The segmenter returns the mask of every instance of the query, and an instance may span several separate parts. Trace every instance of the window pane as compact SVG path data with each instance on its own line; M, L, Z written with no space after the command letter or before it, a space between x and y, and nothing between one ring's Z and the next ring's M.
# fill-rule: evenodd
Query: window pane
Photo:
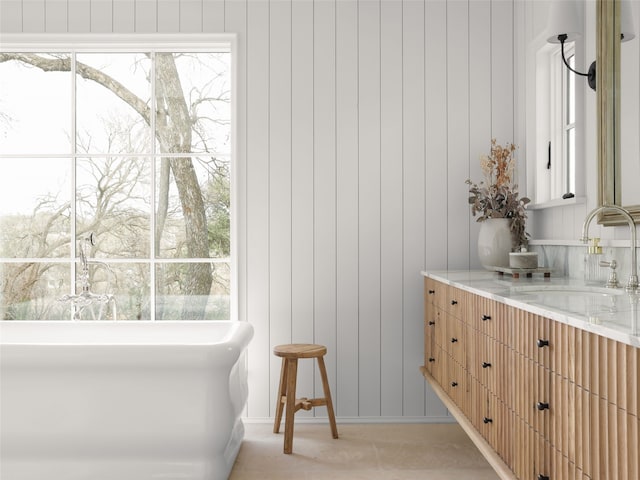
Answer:
M230 53L156 53L156 84L158 140L157 150L162 153L200 153L205 152L230 153Z
M150 128L143 115L149 116L150 85L148 80L150 68L150 61L147 55L128 53L113 54L105 53L77 54L77 66L76 101L77 123L76 146L78 153L148 153L150 149Z
M568 125L575 123L575 81L576 75L572 72L567 69L566 71L567 79L567 114L566 116ZM570 66L575 69L575 57L573 54L568 61Z
M568 147L567 152L568 174L568 192L575 193L576 189L575 183L576 181L575 176L576 160L575 133L575 128L570 128L567 133L567 145Z
M65 305L58 300L70 289L70 270L68 265L44 263L0 263L0 320L59 320L66 319Z
M92 231L96 236L97 244L95 248L99 256L114 258L136 258L149 257L150 182L150 164L148 158L134 157L91 157L77 160L77 188L76 192L77 212L77 232L79 241Z
M180 319L189 320L230 320L230 263L196 263L182 264L176 263L160 264L156 266L156 320L176 320Z
M60 159L40 158L36 159L24 158L17 159L5 158L0 160L0 167L3 173L0 177L0 256L14 258L48 258L68 256L70 252L69 245L70 188L71 164L69 159Z
M156 231L160 232L156 239L159 250L158 257L163 258L228 258L230 254L230 184L229 157L175 158L157 160L156 167L157 177L156 194L157 201L156 212Z
M5 153L37 154L41 153L52 154L67 154L71 152L70 140L71 130L71 77L69 71L69 54L38 54L22 53L18 54L4 53L4 55L19 57L23 60L6 61L0 63L0 152ZM55 70L46 72L41 68L51 68ZM65 71L54 71L59 68Z

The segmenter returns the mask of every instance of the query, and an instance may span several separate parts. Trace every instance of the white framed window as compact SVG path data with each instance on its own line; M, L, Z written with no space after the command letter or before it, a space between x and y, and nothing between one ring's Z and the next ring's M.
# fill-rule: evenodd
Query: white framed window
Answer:
M535 175L535 185L534 204L541 204L576 195L576 104L577 100L575 75L563 63L561 50L559 45L546 44L539 49L536 55L535 115L535 163L532 169ZM570 65L575 69L575 55L574 44L565 44L565 56Z
M118 319L174 320L185 319L223 320L236 318L236 274L234 220L234 120L233 55L235 39L232 35L97 37L98 36L38 36L28 40L3 38L0 56L0 241L0 319L57 320L71 318L70 305L58 299L79 292L81 244L88 248L90 292L115 295ZM80 318L96 318L88 307ZM95 246L84 241L93 232Z

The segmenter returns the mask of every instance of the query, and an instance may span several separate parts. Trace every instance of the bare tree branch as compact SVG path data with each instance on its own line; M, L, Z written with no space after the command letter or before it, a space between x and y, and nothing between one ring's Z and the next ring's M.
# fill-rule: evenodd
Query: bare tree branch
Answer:
M108 89L128 104L150 124L150 109L148 105L118 81L96 69L80 62L76 62L76 72L83 78L94 81ZM71 71L71 60L69 57L63 58L48 58L36 54L20 53L0 53L0 63L11 60L15 60L38 68L46 72L55 71Z

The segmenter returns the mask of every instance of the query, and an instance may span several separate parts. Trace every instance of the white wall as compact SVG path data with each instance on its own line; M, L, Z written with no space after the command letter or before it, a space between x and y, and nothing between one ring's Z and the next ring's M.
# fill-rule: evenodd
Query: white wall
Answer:
M44 33L75 32L237 32L239 36L239 153L240 317L251 322L257 331L249 352L250 384L248 416L268 417L273 411L280 365L270 352L275 343L317 342L328 346L327 364L338 417L445 417L447 412L421 378L417 367L422 364L422 269L462 269L478 266L475 250L478 226L468 212L466 178L480 179L479 155L488 151L491 137L519 143L524 131L517 119L514 84L522 67L514 65L514 23L524 24L515 0L270 0L0 0L2 32ZM311 365L301 365L299 390L313 396Z

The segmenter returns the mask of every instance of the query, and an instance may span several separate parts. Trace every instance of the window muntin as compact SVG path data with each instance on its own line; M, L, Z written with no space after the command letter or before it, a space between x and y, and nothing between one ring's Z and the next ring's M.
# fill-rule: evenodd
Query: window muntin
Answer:
M66 151L46 136L37 136L42 141L20 142L15 121L2 124L6 144L18 145L10 158L0 149L0 163L10 175L0 176L1 223L0 245L1 319L70 319L57 300L62 294L77 291L77 244L92 230L98 241L89 254L93 261L105 262L90 265L91 291L116 294L119 319L228 319L231 315L232 262L231 251L231 54L228 48L138 51L115 48L109 52L73 50L52 54L41 54L45 58L68 58L72 72L44 72L35 66L15 61L0 63L0 78L12 79L18 70L35 73L41 83L54 73L67 78L66 85L49 84L49 96L64 99L64 108L56 107L57 114L66 111L67 121L50 121L65 133ZM121 94L128 93L138 100L135 108L98 81L82 78L82 69L92 69L122 85ZM3 82L0 101L3 106L25 84L23 80ZM16 187L21 177L29 187L15 209ZM22 282L9 281L22 266ZM34 204L47 198L47 206L34 211ZM175 67L170 71L162 70L167 62ZM157 115L142 115L143 107ZM201 215L193 215L199 201ZM44 268L55 258L55 268ZM162 170L162 163L168 165L168 175ZM20 286L24 294L17 295L15 289ZM41 225L50 225L45 233ZM58 275L66 268L66 276Z

